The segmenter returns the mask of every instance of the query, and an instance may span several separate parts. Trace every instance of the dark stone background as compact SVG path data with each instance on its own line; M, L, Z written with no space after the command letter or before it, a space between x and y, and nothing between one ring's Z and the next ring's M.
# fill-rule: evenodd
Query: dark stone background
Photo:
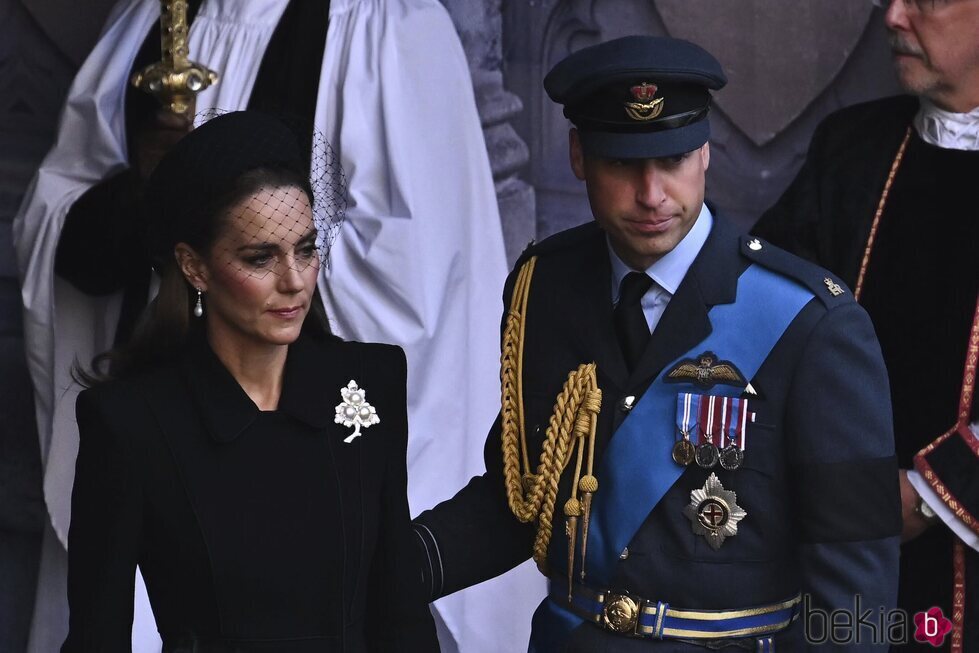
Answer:
M443 0L452 15L468 56L499 199L508 253L512 261L531 237L540 237L590 219L582 186L573 178L567 164L567 123L542 92L541 79L550 66L569 52L604 39L634 33L685 35L715 51L733 81L718 98L718 109L713 115L712 159L708 177L708 195L722 212L746 227L778 196L800 166L812 131L820 119L835 108L896 92L879 11L869 9L862 2L830 3L823 0L747 0L725 4L707 0ZM31 612L44 514L37 434L23 348L20 302L10 225L34 171L54 139L58 116L72 76L97 36L112 0L0 0L0 652L24 651Z

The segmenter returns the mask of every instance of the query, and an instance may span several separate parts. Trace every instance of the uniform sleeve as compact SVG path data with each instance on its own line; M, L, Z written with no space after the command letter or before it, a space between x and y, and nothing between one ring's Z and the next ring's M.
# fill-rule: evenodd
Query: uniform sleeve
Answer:
M145 239L139 204L140 182L132 168L100 182L88 189L68 210L56 250L55 273L86 294L98 296L122 290L129 279L146 271L149 267L144 245Z
M979 534L979 441L968 425L964 424L936 439L914 457L914 468L920 475L920 479L930 492L926 498L938 515L960 535L968 533L971 537L961 539L974 548L977 534Z
M857 596L863 609L888 611L896 606L901 512L888 381L880 350L867 313L852 301L829 310L815 326L804 349L789 388L785 429L791 439L789 451L793 482L793 501L800 541L798 552L803 592L812 607L828 611L842 609L853 611ZM837 650L863 650L871 646L866 643Z
M415 521L415 530L424 558L424 584L432 600L501 575L529 558L532 550L534 532L533 525L520 523L509 509L506 497L500 447L500 422L498 418L487 439L486 450L487 472L474 478L452 498L421 514Z
M498 415L487 436L483 453L486 472L474 477L453 497L422 513L414 520L418 544L423 554L424 584L431 601L503 574L529 558L532 551L534 525L519 522L509 508L506 496L501 445L501 419ZM509 306L516 275L514 271L505 282L504 306ZM515 271L520 269L522 259L516 263Z
M407 496L407 476L406 465L408 428L405 397L406 363L403 351L399 349L391 367L401 387L400 412L390 418L398 421L391 428L391 432L398 434L399 441L386 443L387 456L381 503L380 531L370 574L368 605L381 608L376 615L378 622L367 629L368 649L378 653L425 653L439 650L433 619L428 607L421 580L419 554L411 528Z
M107 405L96 392L89 390L80 394L76 406L80 442L72 500L72 518L69 533L68 599L70 612L69 633L61 653L84 653L130 651L133 614L134 580L141 534L141 494L130 441L124 433L115 432L106 418Z
M922 501L934 510L938 519L947 527L966 545L979 552L979 533L974 530L976 525L974 518L970 526L965 523L964 514L960 517L957 511L953 511L938 492L931 486L917 470L909 470L907 477L909 482L919 494ZM961 504L953 498L957 507L961 508Z

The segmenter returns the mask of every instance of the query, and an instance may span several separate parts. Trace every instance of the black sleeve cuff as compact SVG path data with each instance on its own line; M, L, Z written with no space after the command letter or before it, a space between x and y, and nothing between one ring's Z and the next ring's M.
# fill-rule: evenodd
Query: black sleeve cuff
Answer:
M423 586L430 602L435 600L441 596L444 584L442 563L438 545L430 529L423 524L414 521L412 525L416 536L416 541L421 553Z
M979 490L979 442L966 425L962 425L957 429L945 434L921 451L915 458L914 463L915 467L929 485L959 520L974 532L979 533Z

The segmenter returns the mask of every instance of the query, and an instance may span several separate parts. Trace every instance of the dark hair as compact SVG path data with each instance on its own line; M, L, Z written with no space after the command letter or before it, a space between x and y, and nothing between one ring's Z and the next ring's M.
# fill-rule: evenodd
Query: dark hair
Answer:
M192 319L191 314L196 297L184 276L171 249L169 256L155 256L154 267L161 279L158 294L148 305L141 316L129 341L95 357L89 371L76 362L72 374L80 384L88 387L114 379L129 376L155 367L180 354L192 336L203 327L203 320ZM171 220L171 227L175 222L185 228L173 233L176 242L186 243L202 256L210 253L225 224L228 209L263 188L298 187L304 191L312 207L314 197L307 177L293 168L266 166L248 170L235 179L225 191L217 193L208 201L194 209L193 219ZM309 314L303 325L303 333L319 338L328 337L331 333L325 311L317 293L313 295Z

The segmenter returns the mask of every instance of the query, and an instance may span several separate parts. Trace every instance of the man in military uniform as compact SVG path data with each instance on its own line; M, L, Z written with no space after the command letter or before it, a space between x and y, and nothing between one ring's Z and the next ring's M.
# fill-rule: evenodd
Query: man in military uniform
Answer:
M487 471L447 501L419 516L415 529L429 562L424 573L433 599L502 573L533 554L552 589L533 617L532 651L606 651L801 650L806 647L799 607L852 610L857 594L864 609L890 608L895 603L900 508L885 370L868 317L834 276L766 243L740 234L704 204L710 93L727 81L716 59L693 43L672 39L630 36L581 50L553 67L543 84L571 121L570 158L574 174L585 182L595 222L568 230L526 249L506 285L503 349L503 409L485 444Z
M787 191L754 228L756 233L831 270L851 286L873 322L889 372L904 519L899 606L912 614L937 607L954 623L944 650L979 651L979 484L979 412L974 391L976 358L979 351L979 222L974 188L979 177L979 0L906 0L883 3L897 76L908 95L882 99L847 108L828 116L815 132L805 164ZM911 643L908 648L933 651L930 643Z

